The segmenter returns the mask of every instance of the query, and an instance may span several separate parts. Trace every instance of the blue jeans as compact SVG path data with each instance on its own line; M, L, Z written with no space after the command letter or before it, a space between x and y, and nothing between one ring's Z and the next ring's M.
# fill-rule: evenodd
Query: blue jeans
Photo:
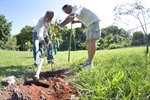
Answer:
M38 40L37 33L36 32L32 32L33 48L33 52L34 60L36 64L40 64L39 50L39 42L41 41ZM54 59L54 51L52 46L53 45L49 43L49 40L46 36L44 39L46 43L49 47L47 51L47 60L49 61L53 61Z

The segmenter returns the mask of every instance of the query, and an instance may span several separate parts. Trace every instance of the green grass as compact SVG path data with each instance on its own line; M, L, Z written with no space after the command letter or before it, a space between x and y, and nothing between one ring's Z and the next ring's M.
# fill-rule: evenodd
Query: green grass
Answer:
M96 54L94 64L95 62L95 67L94 69L90 69L82 70L79 74L78 80L74 85L80 89L83 97L84 97L83 100L86 98L88 100L97 100L101 99L112 100L146 100L150 94L150 60L148 55L148 65L146 65L145 48L128 48L126 49L108 50L102 51L98 51Z
M89 68L90 69L82 69L79 73L78 70L79 66L80 63L84 62L87 57L87 51L72 51L71 54L71 61L72 62L68 63L68 51L60 52L55 56L56 67L62 67L62 68L66 67L71 68L74 72L78 72L77 78L76 76L74 81L72 83L73 85L78 88L81 95L81 99L84 100L148 100L148 97L150 97L150 62L149 53L148 56L148 62L146 62L145 49L145 47L137 47L135 48L128 48L112 50L101 50L96 52L95 58L94 62L95 66L93 69ZM10 51L0 50L0 79L10 75L13 75L20 79L22 79L25 77L32 77L35 73L35 68L33 65L34 61L32 57L32 52L26 52ZM44 67L43 65L42 71L50 70L50 68L47 63L46 59L45 57Z

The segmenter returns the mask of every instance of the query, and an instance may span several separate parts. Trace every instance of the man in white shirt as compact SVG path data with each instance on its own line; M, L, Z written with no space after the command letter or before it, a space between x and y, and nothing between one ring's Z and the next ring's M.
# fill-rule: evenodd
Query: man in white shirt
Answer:
M96 14L93 13L93 12L86 8L81 6L76 6L78 5L72 6L67 4L63 6L62 9L64 12L65 13L70 15L61 23L57 26L59 29L66 25L67 24L71 22L73 23L80 22L84 24L87 28L86 36L87 46L88 56L87 60L83 63L82 67L85 68L92 67L92 68L94 67L93 63L93 59L96 51L96 40L100 38L100 32L99 23L100 19L98 18ZM74 21L75 16L79 21Z
M40 63L39 50L39 42L41 42L44 46L44 50L46 51L47 49L47 57L48 63L54 62L53 61L53 57L52 52L50 55L49 49L51 49L51 45L49 43L48 35L47 31L48 33L48 28L50 23L54 16L54 12L52 11L47 11L45 15L45 16L40 18L37 24L32 31L33 45L33 53L35 62L34 64L37 68Z

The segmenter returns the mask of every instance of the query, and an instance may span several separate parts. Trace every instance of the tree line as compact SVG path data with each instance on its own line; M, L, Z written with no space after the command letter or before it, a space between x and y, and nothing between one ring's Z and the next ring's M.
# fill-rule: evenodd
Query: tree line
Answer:
M98 50L105 49L112 49L126 47L136 46L145 45L146 43L146 36L140 31L134 32L133 35L130 35L127 31L122 28L118 28L117 26L113 25L101 29L101 37L98 41L97 39L97 48ZM32 50L32 32L33 26L26 26L21 29L20 33L17 34L13 36L11 36L11 30L12 22L7 22L7 20L4 15L0 15L0 48L3 49L15 49L23 51L26 50ZM73 28L72 30L65 26L64 29L58 32L56 32L56 34L58 38L60 43L60 47L59 50L62 51L68 50L69 46L70 35L71 33L71 50L85 50L86 48L86 35L85 37L86 32L86 28L83 24L82 27L78 28ZM150 36L148 37L149 39L147 40L150 40ZM50 30L52 30L51 28Z

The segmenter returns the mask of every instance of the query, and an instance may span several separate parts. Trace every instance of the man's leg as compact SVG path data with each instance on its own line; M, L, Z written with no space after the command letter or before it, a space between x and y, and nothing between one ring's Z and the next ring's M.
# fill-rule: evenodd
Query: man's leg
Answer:
M54 52L56 56L57 53L57 44L52 44L55 46L53 46L54 48Z
M90 39L91 40L87 40L87 48L88 54L88 58L91 64L92 62L93 64L93 60L96 50L96 40Z
M47 47L49 47L47 51L48 56L47 57L48 63L53 63L54 61L54 55L53 46L52 48L53 44L51 43L49 43L49 46Z
M53 47L52 41L51 43L47 37L45 39L44 37L46 44L47 44L49 48L47 50L47 59L48 63L53 63L54 61L54 56L53 52L54 54Z
M39 52L39 39L38 41L36 33L32 33L33 41L33 57L34 55L35 64L37 67L40 63Z
M35 40L34 45L34 51L35 59L35 63L39 65L40 64L39 51L39 40Z
M39 50L40 50L42 58L43 57L45 56L44 47L44 46L42 45Z
M88 67L86 68L93 66L91 67L95 67L93 65L93 61L96 50L96 40L100 38L100 32L99 25L99 21L97 21L95 22L88 27L87 29L86 36L87 44L88 58L84 63L82 67Z

